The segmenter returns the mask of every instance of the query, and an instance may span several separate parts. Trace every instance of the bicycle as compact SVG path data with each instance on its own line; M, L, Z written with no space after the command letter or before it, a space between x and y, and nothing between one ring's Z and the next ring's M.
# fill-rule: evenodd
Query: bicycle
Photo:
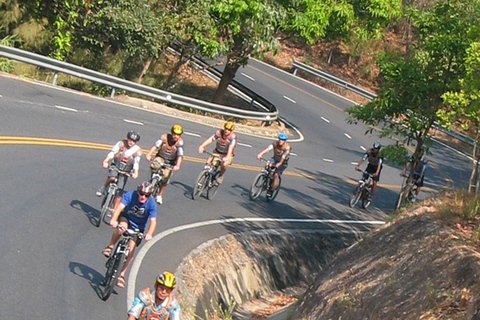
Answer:
M211 159L205 164L204 168L200 173L196 180L196 182L192 192L192 199L194 200L198 198L203 192L206 188L207 194L207 199L211 200L216 194L218 190L219 185L216 180L220 173L220 167L221 159L219 155L204 151L204 153L209 155Z
M105 301L108 299L117 283L121 272L123 268L127 258L130 252L128 244L130 240L135 241L135 236L143 240L144 234L137 229L135 230L122 228L120 225L116 228L119 230L124 230L123 234L120 240L118 241L116 246L106 263L106 267L107 269L104 278L101 283L102 286L104 286L104 291L102 292L101 299Z
M162 163L159 170L151 175L151 177L150 181L154 187L153 193L152 194L157 196L161 186L164 182L163 170L172 170L172 166L170 164Z
M408 203L412 203L415 201L416 197L416 191L418 187L413 178L410 184L409 192L407 196L405 196L405 193L407 188L408 180L408 176L404 174L403 177L402 187L396 202L395 209L397 210Z
M350 195L349 202L349 207L353 207L362 199L362 208L367 209L371 203L371 191L373 184L373 175L362 170L358 169L357 171L362 172L362 178L359 180L357 185L353 191Z
M277 187L273 192L271 189L271 185L273 181L274 177L275 169L275 165L269 160L262 158L261 157L261 161L265 162L265 166L260 173L256 176L252 185L250 189L249 195L251 200L256 200L260 196L262 192L266 191L266 201L269 202L273 201L276 197L280 189L281 181L281 176L279 176L279 182Z
M115 196L118 193L123 191L127 182L129 176L130 176L128 172L122 171L115 166L110 166L108 170L113 170L117 172L117 176L115 178L114 182L112 182L108 185L106 193L102 201L101 205L101 209L99 218L96 224L96 227L99 227L107 212L111 215L113 211L113 207ZM123 184L121 188L119 188L118 183L120 176L124 177L123 178ZM105 223L109 223L106 220Z

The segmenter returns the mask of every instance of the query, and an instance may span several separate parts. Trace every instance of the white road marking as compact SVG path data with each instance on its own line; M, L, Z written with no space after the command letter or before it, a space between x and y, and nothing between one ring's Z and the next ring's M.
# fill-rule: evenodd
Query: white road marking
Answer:
M202 136L200 135L195 133L183 132L183 134L191 136L200 137Z
M282 97L289 101L295 104L296 104L296 101L286 96L284 96Z
M352 138L349 134L345 133L344 134L348 139L352 139Z
M351 164L356 166L358 163L359 162L351 162Z
M133 120L123 119L123 121L128 123L135 124L143 126L144 124L141 122L135 121Z
M217 224L228 224L242 222L279 222L302 223L315 223L326 224L328 223L342 225L367 225L365 224L382 225L386 223L384 221L370 220L365 221L353 220L333 220L325 219L327 220L313 219L285 219L263 218L231 218L229 219L220 219L193 223L172 228L164 231L154 236L153 239L143 245L140 249L135 257L129 273L127 288L127 308L130 308L136 295L136 279L141 265L144 258L151 247L167 236L178 232L199 227ZM351 230L353 234L356 230Z
M360 148L364 151L366 151L366 148L364 146L360 146Z
M0 93L0 98L2 98L3 97Z
M242 75L248 79L252 81L255 81L255 79L247 74L243 73L240 74Z
M299 156L295 153L292 153L291 151L290 155L293 156Z
M329 123L331 123L329 122L331 121L326 118L322 116L321 115L321 119L326 122Z
M331 163L335 162L331 159L323 158L323 161L328 162L333 162Z
M239 145L250 148L252 148L252 146L247 144L239 143L236 144Z
M55 104L55 108L67 111L76 112L78 112L78 110L72 108L64 107L56 105Z

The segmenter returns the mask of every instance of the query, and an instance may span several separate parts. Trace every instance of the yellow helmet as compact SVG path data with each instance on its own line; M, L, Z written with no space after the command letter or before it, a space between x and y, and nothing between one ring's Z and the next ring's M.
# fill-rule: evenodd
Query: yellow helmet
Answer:
M177 124L175 124L171 129L171 133L174 134L181 135L183 133L183 129L181 125Z
M234 122L230 120L228 121L224 124L224 129L233 131L235 127Z
M174 289L176 286L176 280L174 274L168 271L165 271L157 276L157 278L156 282L161 285L167 288Z

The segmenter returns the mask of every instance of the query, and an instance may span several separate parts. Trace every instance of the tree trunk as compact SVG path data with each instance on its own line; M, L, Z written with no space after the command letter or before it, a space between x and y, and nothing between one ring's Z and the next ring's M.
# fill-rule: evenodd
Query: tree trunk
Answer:
M188 55L184 52L187 50L183 49L182 50L180 56L174 67L172 68L170 73L168 77L164 83L163 83L162 87L166 90L170 89L171 82L178 73L180 68L186 63L190 60L191 55L189 53Z
M223 103L223 99L229 84L230 84L234 77L236 73L236 72L240 66L240 64L236 63L229 63L227 58L227 63L224 70L219 84L214 97L213 102L214 103L218 104L222 104Z
M144 76L148 70L150 66L153 59L151 56L150 56L145 63L143 69L138 78L136 82L138 83L142 83L142 80Z

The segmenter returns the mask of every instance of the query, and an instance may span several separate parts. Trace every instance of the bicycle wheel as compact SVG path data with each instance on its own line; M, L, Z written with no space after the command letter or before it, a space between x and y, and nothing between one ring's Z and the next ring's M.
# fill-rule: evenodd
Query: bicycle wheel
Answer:
M151 180L152 185L154 185L154 189L152 194L154 197L158 194L160 187L160 183L158 182L160 182L158 178L155 178Z
M96 227L99 227L105 216L105 215L109 209L112 205L113 204L114 192L110 192L113 190L109 188L107 193L104 198L102 202L100 214L99 218L96 224Z
M102 293L101 299L105 301L109 298L114 288L117 283L119 276L125 262L124 254L122 253L115 256L115 260L111 263L107 269L104 279L102 283L105 287Z
M251 200L256 200L260 195L263 190L265 178L265 174L263 173L261 173L256 176L254 181L250 189L249 196Z
M269 202L273 201L276 197L277 196L280 189L281 183L281 177L279 177L278 185L276 189L269 195L269 194L267 191L266 197L266 201Z
M203 191L206 185L207 179L208 171L203 170L199 175L197 179L194 187L192 193L192 199L195 200Z
M370 201L367 196L364 196L362 199L362 208L367 209L371 203L371 199Z
M216 180L218 176L220 173L220 171L219 170L214 173L211 184L212 185L208 186L207 193L207 199L211 200L212 199L213 199L216 194L218 190L219 185Z
M362 192L361 188L358 184L350 195L349 200L349 205L350 207L354 207L358 202L360 198Z

